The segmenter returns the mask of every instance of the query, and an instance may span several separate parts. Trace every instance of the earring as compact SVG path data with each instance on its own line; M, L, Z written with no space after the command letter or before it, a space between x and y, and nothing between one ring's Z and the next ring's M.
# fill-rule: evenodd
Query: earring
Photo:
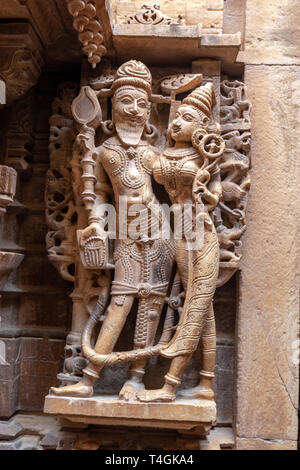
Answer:
M115 126L112 120L109 120L101 122L101 126L102 130L106 135L111 136L115 131Z
M148 122L147 122L144 129L144 137L149 143L154 142L158 135L158 131L156 127Z

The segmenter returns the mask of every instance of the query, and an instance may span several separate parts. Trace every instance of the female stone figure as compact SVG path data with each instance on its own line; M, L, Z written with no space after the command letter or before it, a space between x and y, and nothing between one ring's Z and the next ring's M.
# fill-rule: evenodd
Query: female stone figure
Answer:
M222 139L216 134L209 134L207 130L214 98L213 83L208 83L198 88L185 98L169 128L169 135L175 143L174 147L168 148L154 164L153 174L157 182L164 185L173 204L179 205L183 212L184 206L192 206L192 217L191 224L194 231L199 229L196 219L203 218L202 231L202 243L192 244L186 231L181 239L175 239L176 261L185 292L185 303L176 332L169 344L161 348L160 355L173 359L163 387L157 390L141 390L138 394L138 399L143 402L164 401L173 401L175 397L175 389L181 382L181 378L201 338L203 350L201 377L200 384L191 391L189 396L208 399L212 399L214 395L210 385L214 375L216 344L215 321L212 303L218 277L219 259L219 246L216 231L209 214L217 205L222 194L222 189L218 161L224 151L225 145Z

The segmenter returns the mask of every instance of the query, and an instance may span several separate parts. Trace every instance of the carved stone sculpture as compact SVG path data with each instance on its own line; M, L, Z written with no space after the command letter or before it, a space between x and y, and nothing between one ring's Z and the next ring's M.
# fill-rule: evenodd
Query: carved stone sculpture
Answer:
M65 108L64 117L54 114L51 145L54 165L49 172L48 190L49 220L49 249L54 262L67 266L62 256L70 246L77 272L72 280L98 278L98 301L82 330L81 347L77 344L70 357L65 360L65 370L82 377L77 384L51 389L51 394L57 396L92 397L94 384L104 366L127 362L131 362L130 375L120 391L119 398L142 403L175 401L175 392L194 353L202 356L199 384L195 388L178 391L186 399L195 398L213 402L212 381L214 377L216 338L213 298L216 287L225 283L239 267L241 239L245 227L244 211L249 183L249 106L242 83L222 82L221 125L216 121L216 102L214 86L210 79L201 85L202 75L181 74L169 76L160 80L161 95L152 93L152 77L147 67L138 61L128 61L116 71L91 80L89 86L83 86L71 105L75 121L73 155L71 162L73 176L64 178L62 161L68 153L63 149L67 141L63 134L71 127L70 107ZM161 154L148 143L153 143L158 132L150 122L150 101L170 105L170 124L166 135L169 146ZM172 236L167 239L164 232L165 215L153 192L151 176L166 189L173 206L181 210L177 223L185 229L178 238L175 223ZM143 380L147 360L156 354L172 360L162 389L145 391ZM133 350L118 352L113 350L136 298L138 299ZM69 205L75 204L81 221L65 225ZM156 337L164 304L168 305L159 341ZM116 212L116 223L112 227L107 213L112 202ZM103 323L97 340L93 347L93 333L98 323ZM58 194L63 194L63 200L49 203ZM80 260L74 248L75 230ZM107 101L110 97L112 112L110 120ZM114 278L110 288L109 273L113 268ZM175 98L181 93L186 93L182 102ZM127 229L132 226L140 229L129 234ZM63 225L57 217L62 208ZM137 225L135 218L138 211L140 215ZM176 326L176 310L180 320ZM81 291L88 285L81 282ZM175 261L178 269L174 274ZM57 108L62 110L62 101Z
M251 137L250 128L250 116L251 106L247 98L245 85L241 82L224 80L221 84L221 99L220 116L222 136L226 144L226 148L220 164L220 169L222 181L222 199L214 213L215 221L220 247L220 274L218 286L225 284L238 269L242 254L242 245L241 238L246 229L246 223L245 216L248 194L250 187L250 178L249 174L250 164Z

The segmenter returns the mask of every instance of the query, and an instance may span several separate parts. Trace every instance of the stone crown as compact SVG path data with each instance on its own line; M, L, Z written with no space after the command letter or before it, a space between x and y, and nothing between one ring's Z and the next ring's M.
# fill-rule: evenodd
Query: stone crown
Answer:
M194 90L188 97L183 100L182 104L191 106L195 108L199 111L203 113L208 117L210 116L212 106L214 103L215 98L214 93L213 83L209 82L204 85Z
M133 86L139 88L141 88L147 92L149 98L151 97L152 89L152 78L151 74L149 70L142 62L132 60L125 63L120 66L117 72L117 76L112 86L112 92L114 93L119 88L125 86Z

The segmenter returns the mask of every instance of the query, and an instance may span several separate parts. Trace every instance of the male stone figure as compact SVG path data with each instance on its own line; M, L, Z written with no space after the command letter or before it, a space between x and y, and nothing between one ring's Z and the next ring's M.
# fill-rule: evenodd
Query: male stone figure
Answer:
M156 215L156 223L159 227L161 215L151 184L152 168L156 157L143 136L150 112L150 102L152 79L150 72L144 64L136 61L129 61L118 69L116 78L112 86L112 120L115 127L115 133L99 147L95 149L97 182L95 186L96 200L90 219L90 225L81 233L82 240L99 235L101 230L100 225L99 208L106 199L104 192L106 187L105 181L108 176L113 189L117 215L117 221L120 208L120 196L127 201L128 214L135 204L143 206L146 223L137 239L123 238L122 228L117 226L118 235L114 250L115 272L111 292L112 298L95 347L95 352L99 354L108 354L112 352L122 330L135 298L139 298L139 306L136 323L134 342L134 349L147 348L153 344L161 312L167 292L173 261L173 246L170 240L151 239L148 222L155 211ZM95 365L91 361L83 371L83 379L75 385L50 389L55 395L89 397L93 392L93 386L103 366ZM131 366L130 377L121 390L120 397L128 400L135 398L137 392L145 387L142 382L145 366L145 358L134 362ZM132 218L127 215L127 226L132 222Z

